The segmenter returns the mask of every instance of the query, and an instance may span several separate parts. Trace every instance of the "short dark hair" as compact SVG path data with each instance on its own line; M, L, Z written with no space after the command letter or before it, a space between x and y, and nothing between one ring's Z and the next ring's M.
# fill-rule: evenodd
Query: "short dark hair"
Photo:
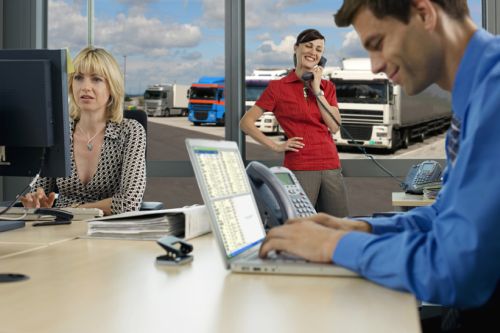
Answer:
M412 0L345 0L342 6L334 16L336 25L339 27L346 27L351 25L357 12L363 7L367 7L377 18L381 19L387 16L390 16L395 18L406 24L409 22L410 16L410 12ZM461 20L470 15L466 0L430 0L442 8L451 17L455 19Z
M295 45L298 46L299 44L308 42L319 39L325 40L325 38L320 32L315 29L307 29L303 31L297 36L297 37Z

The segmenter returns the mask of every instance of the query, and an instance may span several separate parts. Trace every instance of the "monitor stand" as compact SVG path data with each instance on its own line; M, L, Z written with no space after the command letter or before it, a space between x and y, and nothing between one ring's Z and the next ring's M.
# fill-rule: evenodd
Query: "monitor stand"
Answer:
M9 282L13 282L25 280L29 278L29 277L23 274L15 273L0 273L0 283ZM25 222L23 221L1 221L0 219L0 232L16 229L20 228L25 227Z

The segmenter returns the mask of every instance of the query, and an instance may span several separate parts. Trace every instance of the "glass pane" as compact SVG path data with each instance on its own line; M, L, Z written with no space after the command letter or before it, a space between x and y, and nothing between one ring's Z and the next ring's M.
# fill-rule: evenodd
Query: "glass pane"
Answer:
M419 97L407 96L399 86L394 86L385 75L379 76L372 75L370 65L357 64L353 66L364 66L365 74L353 75L361 71L354 72L349 70L349 63L344 59L368 57L353 28L336 28L332 16L341 5L342 1L311 0L306 2L246 2L246 61L247 83L246 110L250 109L262 91L266 84L255 87L256 76L261 72L293 69L294 65L292 60L295 40L298 33L306 28L315 28L325 36L325 56L328 60L324 71L325 79L331 80L336 86L337 98L345 130L339 132L334 136L341 159L366 159L356 146L361 145L375 158L392 159L413 159L418 158L441 159L445 158L444 143L445 134L451 115L450 95L434 86ZM274 116L271 112L266 112L255 124L268 138L278 143L284 142L285 134ZM262 146L252 147L257 143L247 135L247 159L251 160L263 158L264 151L271 159L282 160L282 154L270 153L268 149ZM481 27L481 0L468 0L473 21ZM262 75L261 80L266 83L275 78Z
M168 118L163 107L169 102L160 97L160 87L155 90L147 89L155 85L175 85L185 92L203 77L209 77L208 81L216 81L224 76L224 0L170 1L166 0L131 1L95 0L95 44L111 51L121 65L125 78L127 96L125 108L146 109L145 99L151 100L148 134L148 160L188 161L183 138L192 137L219 139L224 138L222 111L225 105L222 90L195 100L205 102L193 104L193 121L182 115L186 107L170 108ZM250 76L262 68L261 77L279 76L293 67L292 54L296 35L302 30L312 27L321 31L326 38L326 48L327 68L334 69L340 67L342 58L366 56L352 28L339 29L333 24L332 15L340 5L340 0L283 1L279 0L246 0L246 74ZM49 0L48 38L49 48L69 48L73 56L87 44L87 15L86 0ZM425 136L423 143L413 140L408 148L391 153L376 149L368 150L377 158L444 158L444 133ZM386 83L379 83L362 88L357 87L353 93L366 105L369 100L374 106L387 105L399 91ZM171 203L173 197L164 189L178 184L151 178L148 182L147 198ZM247 136L247 159L271 160L281 164L282 154L273 153ZM270 139L280 142L283 138L280 127L272 114L265 114L262 120ZM261 94L267 81L262 82L248 82L246 104L248 109ZM473 20L481 27L481 0L468 0ZM365 158L354 149L344 149L340 154L341 159L354 159ZM364 128L355 128L351 132L363 134ZM193 203L185 198L186 202L176 202L174 206ZM148 197L148 193L158 193L159 197L155 196ZM190 179L189 189L195 179Z
M133 1L94 0L94 44L110 51L120 64L125 80L126 91L125 108L130 109L145 110L149 115L147 161L189 161L184 141L188 137L219 139L224 137L223 115L224 99L222 92L224 69L224 1L173 1L169 0ZM87 1L77 0L49 0L48 40L50 48L69 48L73 58L87 43ZM198 190L185 196L164 190L173 187L188 190L196 187L194 178L189 179L188 183L180 185L167 179L148 178L145 200L164 201L168 208L202 202ZM192 118L201 120L195 125L188 117L188 109L193 111ZM192 84L197 84L196 89L189 93ZM209 114L215 114L212 120Z

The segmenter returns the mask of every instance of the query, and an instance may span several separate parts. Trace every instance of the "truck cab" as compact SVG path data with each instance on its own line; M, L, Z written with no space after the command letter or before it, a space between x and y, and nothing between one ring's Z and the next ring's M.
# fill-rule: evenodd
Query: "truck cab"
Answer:
M202 77L197 82L192 84L189 93L189 103L188 107L189 113L188 118L196 127L204 123L212 123L218 125L225 125L225 109L224 86L224 77Z
M246 96L245 107L247 111L254 105L268 85L271 80L281 79L282 77L286 76L289 71L286 69L255 69L251 75L246 77L246 90L245 94ZM264 112L262 116L255 122L255 126L260 129L264 133L278 133L282 130L276 118L272 112Z
M338 146L360 146L385 149L392 151L407 147L412 139L423 141L426 136L432 133L439 133L448 127L451 116L450 96L434 85L415 96L407 96L399 85L394 84L384 73L372 73L369 58L351 58L343 60L343 66L329 73L331 81L335 84L337 98L343 129L334 134L333 138Z
M144 109L149 116L163 116L165 111L166 106L167 94L167 85L154 84L156 85L149 86L144 93Z
M144 109L149 116L167 116L177 115L186 116L188 112L188 107L187 92L189 87L187 85L173 84L156 84L148 87L144 93Z

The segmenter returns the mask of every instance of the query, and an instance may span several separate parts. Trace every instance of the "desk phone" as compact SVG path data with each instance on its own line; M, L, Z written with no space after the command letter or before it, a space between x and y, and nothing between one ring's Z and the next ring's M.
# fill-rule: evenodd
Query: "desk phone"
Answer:
M284 167L274 167L268 168L264 165L258 162L253 161L247 167L247 172L262 220L267 228L283 224L286 220L296 217L304 217L316 214L315 209L294 174L288 169Z
M410 169L403 184L404 189L408 193L418 194L422 194L424 187L430 186L437 185L441 184L441 176L442 170L440 165L437 161L428 160L421 163L413 165Z

